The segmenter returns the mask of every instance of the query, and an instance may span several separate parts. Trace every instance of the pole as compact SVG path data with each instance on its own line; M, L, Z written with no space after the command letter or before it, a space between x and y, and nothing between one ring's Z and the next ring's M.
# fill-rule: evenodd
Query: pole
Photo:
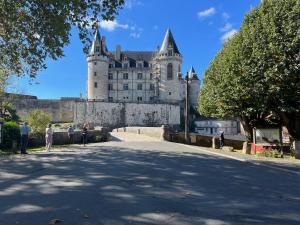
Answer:
M190 144L189 127L189 74L187 73L185 78L186 84L186 92L185 101L186 99L185 104L185 140L186 144Z

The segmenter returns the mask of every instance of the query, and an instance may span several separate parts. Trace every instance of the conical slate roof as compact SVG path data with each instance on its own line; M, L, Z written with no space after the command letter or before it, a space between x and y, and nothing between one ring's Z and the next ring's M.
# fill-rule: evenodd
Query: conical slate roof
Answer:
M90 54L95 54L96 50L96 46L99 46L101 50L101 38L98 27L97 30L96 30L94 38L90 52Z
M167 50L171 48L172 48L174 52L175 53L180 54L180 53L177 46L171 31L172 30L168 29L165 36L164 40L160 49L160 51L161 53L169 51Z
M198 79L197 75L193 66L192 66L189 72L189 79L193 79L198 80Z

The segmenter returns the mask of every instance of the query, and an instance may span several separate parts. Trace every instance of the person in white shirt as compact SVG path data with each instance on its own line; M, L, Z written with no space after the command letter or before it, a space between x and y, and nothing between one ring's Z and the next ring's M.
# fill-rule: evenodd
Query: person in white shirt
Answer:
M53 125L49 124L48 123L48 127L46 129L45 136L46 146L46 150L49 152L51 148L53 140L53 129L50 127Z

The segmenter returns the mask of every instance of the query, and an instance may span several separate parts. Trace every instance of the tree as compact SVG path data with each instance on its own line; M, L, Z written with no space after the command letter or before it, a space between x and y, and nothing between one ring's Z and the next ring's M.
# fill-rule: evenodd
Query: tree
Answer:
M19 116L17 114L15 107L11 103L6 101L2 101L2 99L0 99L0 118L3 118L5 122L6 121L11 121L18 122L19 120Z
M45 130L51 119L51 116L47 113L42 110L34 110L29 113L29 118L28 116L27 121L31 127L33 133L43 133Z
M50 58L56 60L63 56L63 47L69 43L70 32L73 25L79 29L79 36L85 46L83 51L87 53L90 42L91 31L91 21L93 29L97 25L96 21L100 20L100 17L106 20L112 20L117 13L117 10L124 4L124 0L30 0L16 1L12 0L0 0L0 70L4 71L9 74L24 75L28 75L34 78L40 69L46 68L45 59Z
M245 16L244 20L239 33L226 43L210 65L205 74L204 79L204 86L200 93L199 102L199 110L201 114L208 116L222 117L231 116L235 116L239 117L246 130L248 138L251 139L251 131L253 126L258 123L275 122L269 120L274 119L277 123L285 125L288 129L291 136L298 141L300 140L300 53L300 30L299 26L300 22L300 2L297 0L264 0L259 7L255 9Z

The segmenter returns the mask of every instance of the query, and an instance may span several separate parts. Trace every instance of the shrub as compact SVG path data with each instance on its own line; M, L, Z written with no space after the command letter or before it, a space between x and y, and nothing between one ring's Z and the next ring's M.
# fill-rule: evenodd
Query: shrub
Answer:
M31 127L33 133L43 133L45 130L47 126L51 119L51 116L47 113L42 110L34 110L29 113L29 116L27 120Z
M263 150L255 155L259 156L268 157L275 158L279 158L280 156L280 152L276 149L271 150L265 149L263 149Z
M20 140L20 130L19 125L15 122L11 121L9 122L5 122L3 128L3 146L5 149L9 149L12 148L13 142L13 141L17 141L18 144Z

